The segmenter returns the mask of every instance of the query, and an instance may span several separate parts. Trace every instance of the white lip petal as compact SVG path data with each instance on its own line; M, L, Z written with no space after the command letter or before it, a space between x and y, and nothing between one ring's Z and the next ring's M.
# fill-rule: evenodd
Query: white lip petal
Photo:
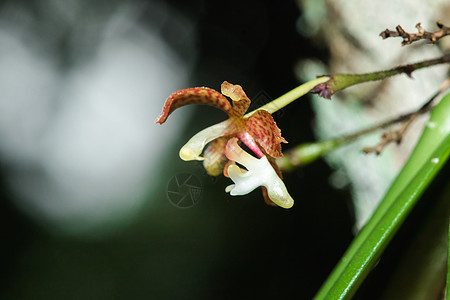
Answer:
M209 127L199 132L190 139L180 150L179 155L181 159L185 161L198 160L205 160L200 155L207 144L213 140L224 135L227 131L229 126L228 120L222 122L215 125Z
M241 164L247 168L247 172L243 172L238 166L233 164L228 167L227 171L229 176L235 184L227 187L225 192L230 192L231 195L244 195L249 193L259 186L263 186L267 188L269 198L276 204L281 207L286 208L292 207L294 203L293 199L289 194L283 182L271 165L266 156L258 159L245 152L237 143L237 139L234 138L229 141L225 152L228 158Z
M225 188L225 192L229 193L235 186L236 185L232 184L230 185Z
M230 178L236 183L233 188L229 193L234 196L237 195L244 195L249 193L261 185L257 177L253 176L252 172L242 172L240 168L236 165L230 165L227 171ZM245 184L241 183L245 182Z
M276 180L275 178L270 181L270 187L266 186L268 193L269 198L275 203L279 206L287 209L292 207L294 203L293 199L288 192L283 182L278 176L275 172L274 172L276 176Z

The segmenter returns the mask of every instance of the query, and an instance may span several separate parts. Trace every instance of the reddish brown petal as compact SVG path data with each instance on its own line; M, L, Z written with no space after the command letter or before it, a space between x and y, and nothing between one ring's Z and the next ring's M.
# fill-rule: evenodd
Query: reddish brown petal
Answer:
M281 132L272 117L267 111L263 110L258 110L247 120L246 129L251 136L259 143L270 156L277 158L283 157L280 142L288 143L281 135Z
M232 110L232 107L229 101L221 94L213 89L201 87L196 87L194 88L189 88L177 91L170 95L166 101L163 110L155 122L160 124L164 123L168 116L176 109L183 106L190 104L201 104L213 106L218 108L224 111L228 114L230 114Z
M234 112L236 117L241 117L244 115L248 108L250 104L250 99L248 98L240 85L233 85L226 81L224 81L221 86L221 91L223 95L227 96L233 100L233 110Z
M204 167L209 175L216 176L220 175L224 168L224 167L228 160L224 152L225 146L229 138L230 137L221 137L214 140L210 143L208 145L205 149L203 155L206 158L203 162Z

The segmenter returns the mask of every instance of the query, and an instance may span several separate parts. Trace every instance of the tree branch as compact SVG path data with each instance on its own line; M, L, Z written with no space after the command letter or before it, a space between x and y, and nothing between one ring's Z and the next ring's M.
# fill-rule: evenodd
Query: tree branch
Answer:
M439 20L437 23L439 30L434 32L425 31L421 26L421 23L417 23L416 26L418 33L415 34L406 32L399 24L396 28L396 32L388 29L387 29L379 34L384 39L391 37L403 37L402 46L411 44L416 41L423 40L430 40L434 44L440 39L445 36L450 35L450 27L444 26Z
M362 149L366 154L374 152L379 155L387 145L393 142L400 144L407 128L411 125L418 116L431 110L435 105L435 101L438 96L446 89L450 86L450 79L447 79L441 86L437 92L418 110L409 114L401 116L399 122L403 122L399 129L389 131L384 133L381 138L381 142L375 146L371 147L366 147Z

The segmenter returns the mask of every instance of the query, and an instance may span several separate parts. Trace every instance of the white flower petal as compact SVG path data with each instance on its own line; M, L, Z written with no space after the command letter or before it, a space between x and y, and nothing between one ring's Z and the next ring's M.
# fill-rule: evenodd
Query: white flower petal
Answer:
M199 132L190 139L180 150L179 155L181 159L185 161L198 160L204 160L204 158L200 156L204 148L208 143L217 138L223 136L226 132L229 126L229 120L227 120L222 122L215 125L209 127Z
M225 192L229 193L235 186L236 185L232 184L230 185L225 188Z
M233 138L228 143L226 149L226 154L228 158L241 164L247 168L247 172L243 172L237 165L230 165L227 170L229 176L235 184L227 187L225 192L230 192L231 195L243 195L249 193L259 186L263 186L267 188L268 194L270 199L279 206L285 208L289 208L293 206L294 202L292 198L289 194L283 182L274 169L268 160L266 156L259 159L250 155L237 145L237 139Z

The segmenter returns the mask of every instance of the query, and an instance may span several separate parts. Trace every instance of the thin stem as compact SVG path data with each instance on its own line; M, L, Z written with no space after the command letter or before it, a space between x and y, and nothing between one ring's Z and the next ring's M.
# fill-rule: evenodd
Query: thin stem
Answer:
M283 158L277 160L278 165L282 171L290 171L298 167L303 166L312 162L333 150L344 144L350 143L360 137L390 126L408 119L413 115L417 113L417 111L415 111L375 125L350 134L313 143L308 143L300 145L295 148L290 150L285 153ZM421 111L421 113L425 113L425 111Z
M248 113L243 117L248 118L257 111L262 109L267 111L272 114L282 108L301 97L307 93L319 84L326 82L330 79L327 75L322 77L318 78L305 83L292 90L261 107L251 112Z
M418 116L426 112L430 111L435 104L436 100L440 93L447 89L450 85L450 79L446 79L437 92L417 111L409 114L402 125L399 129L387 132L383 134L381 142L377 145L373 147L364 147L363 152L368 153L375 152L378 156L387 145L393 142L400 143L403 137L406 130L414 121Z
M449 87L450 83L450 79L447 79L441 86L437 92L421 107L417 110L369 127L351 134L312 143L305 143L285 152L283 158L277 160L277 164L282 171L290 171L296 168L310 163L321 157L331 151L344 144L349 143L362 136L391 126L397 123L404 122L405 123L400 130L402 135L411 122L412 122L420 115L429 111L438 103L435 103L437 98L443 91Z
M388 70L381 71L362 74L336 74L328 75L330 80L315 87L311 92L316 93L325 98L331 99L331 97L334 93L350 86L366 82L379 80L403 73L411 77L412 72L419 69L450 62L450 53L438 58L401 66Z
M351 85L369 81L374 81L384 79L399 74L404 73L411 77L411 73L416 70L427 67L439 64L446 63L450 62L450 55L445 55L439 58L428 60L412 64L403 65L389 70L382 71L370 73L353 75L354 74L337 74L333 76L339 76L346 77L341 84L337 83L336 84L337 91Z

